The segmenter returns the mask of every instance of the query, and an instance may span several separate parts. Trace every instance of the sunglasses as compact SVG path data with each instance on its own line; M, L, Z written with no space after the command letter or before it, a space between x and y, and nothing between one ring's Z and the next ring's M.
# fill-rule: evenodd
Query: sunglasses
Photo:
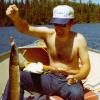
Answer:
M66 27L66 24L54 24L54 26Z

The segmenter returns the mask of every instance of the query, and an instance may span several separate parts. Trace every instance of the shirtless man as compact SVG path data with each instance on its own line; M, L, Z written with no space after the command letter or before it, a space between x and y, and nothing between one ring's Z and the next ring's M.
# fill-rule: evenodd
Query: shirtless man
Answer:
M40 92L44 94L51 95L55 94L60 96L66 100L84 100L84 92L83 87L81 81L82 79L86 78L89 73L90 69L90 63L88 53L87 43L83 35L79 33L76 33L71 31L71 27L75 24L74 12L73 8L67 5L60 5L54 8L53 11L53 17L50 23L54 24L54 28L42 27L37 27L29 25L28 23L19 16L18 9L16 6L17 5L11 5L7 8L6 13L6 15L12 20L18 30L23 33L34 37L38 37L43 39L47 45L47 50L49 55L50 63L50 67L55 70L55 73L49 73L46 75L38 75L38 77L34 75L33 74L31 78L31 74L27 72L20 72L24 74L21 75L21 85L22 92L24 90L29 90L28 84L30 84L31 89L32 91L39 90L38 92ZM56 73L56 72L63 71L67 74L65 75L61 74L63 73ZM79 65L79 58L82 65L80 69ZM23 100L23 94L21 91L21 98L19 99ZM35 85L37 85L36 83L38 82L38 86ZM32 89L35 87L34 86L38 88ZM35 82L36 80L37 77L37 82ZM41 82L39 82L40 80L41 78Z

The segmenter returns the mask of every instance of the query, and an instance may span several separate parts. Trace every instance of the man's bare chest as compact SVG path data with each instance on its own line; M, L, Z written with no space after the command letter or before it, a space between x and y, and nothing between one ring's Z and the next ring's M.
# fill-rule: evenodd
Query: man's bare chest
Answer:
M50 49L49 47L49 54L53 60L57 60L61 61L70 62L73 58L75 55L76 51L74 45L58 44L54 44L56 45L52 45Z
M72 51L73 53L73 48L69 47L65 47L59 46L60 47L56 47L56 57L60 59L61 60L66 60L64 59L68 60L72 60L71 59L73 55Z
M47 42L48 48L48 52L52 59L55 60L66 61L64 60L69 61L71 61L73 58L77 53L77 45L75 41L74 37L70 39L66 40L66 38L64 38L64 40L59 39L56 37L50 37L52 38L49 37Z

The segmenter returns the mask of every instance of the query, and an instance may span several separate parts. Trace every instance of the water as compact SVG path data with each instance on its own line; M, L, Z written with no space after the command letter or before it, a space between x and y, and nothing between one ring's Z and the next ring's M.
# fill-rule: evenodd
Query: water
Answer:
M30 36L22 34L21 33L17 31L15 27L0 27L0 54L1 54L10 50L10 46L8 40L9 36L13 36L15 40L16 44L18 47L30 44L34 42L37 38L34 38Z
M36 40L38 39L27 35L21 34L21 33L17 31L15 27L0 27L0 54L1 54L10 50L10 45L8 43L8 38L9 36L13 36L15 40L18 47L21 46L22 46L26 45L31 44ZM74 32L79 32L83 34L85 37L87 41L89 49L90 48L94 48L92 49L100 50L100 23L95 23L97 24L77 24L73 26L72 30L76 31ZM49 27L51 27L50 25Z
M88 47L93 49L100 50L100 23L96 23L94 24L78 24L73 27L73 29L74 31L82 33L85 37L87 41L88 45Z

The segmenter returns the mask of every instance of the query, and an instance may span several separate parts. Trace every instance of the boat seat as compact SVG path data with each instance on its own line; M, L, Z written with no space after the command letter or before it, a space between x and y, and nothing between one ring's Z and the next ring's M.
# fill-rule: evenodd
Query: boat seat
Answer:
M97 94L92 91L88 90L89 91L85 92L84 96L84 100L99 100L97 95L95 95ZM51 99L49 100L65 100L61 98L62 97L56 96L51 96Z
M99 100L98 95L95 92L91 91L91 90L85 89L85 91L84 91L85 93L84 93L84 100ZM60 96L54 95L49 97L50 98L50 100L65 100L62 98ZM31 95L27 97L27 99L26 100L33 100L34 96L37 96L38 97L38 95L41 95L37 93L32 93L31 91L30 93ZM32 95L32 96L31 96Z

